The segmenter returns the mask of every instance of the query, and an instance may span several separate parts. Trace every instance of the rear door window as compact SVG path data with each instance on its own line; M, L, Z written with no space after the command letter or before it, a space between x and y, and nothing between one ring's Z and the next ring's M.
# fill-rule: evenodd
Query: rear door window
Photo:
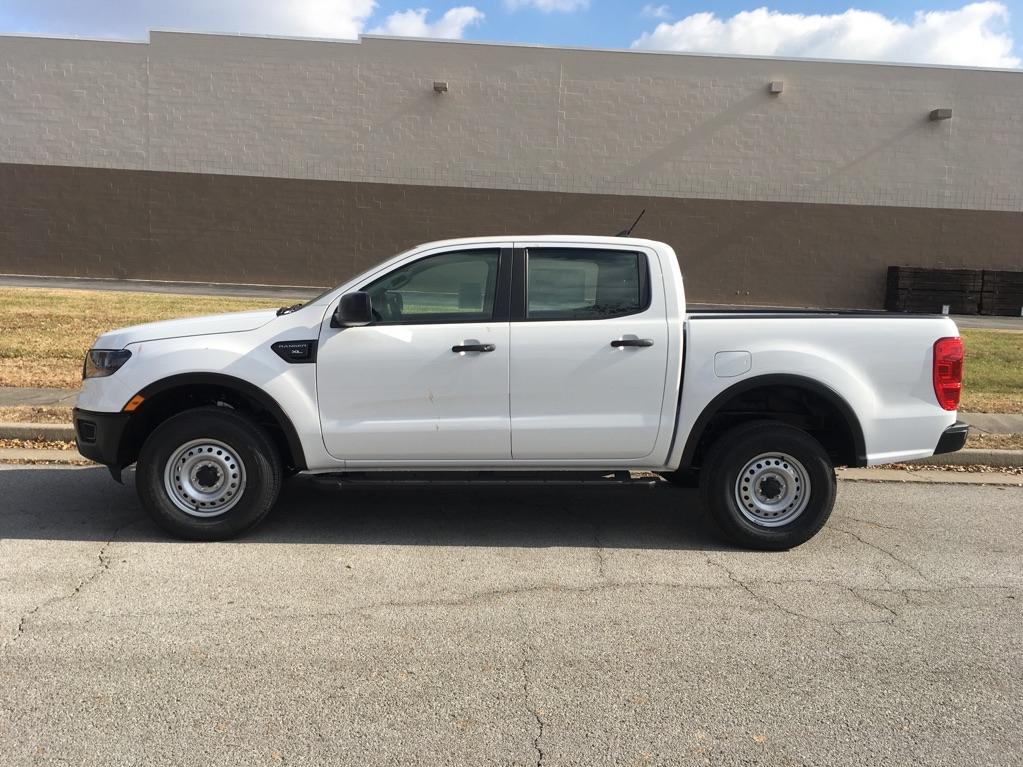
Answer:
M581 320L620 317L644 311L649 304L646 258L640 252L573 248L530 248L527 253L527 275L526 320Z

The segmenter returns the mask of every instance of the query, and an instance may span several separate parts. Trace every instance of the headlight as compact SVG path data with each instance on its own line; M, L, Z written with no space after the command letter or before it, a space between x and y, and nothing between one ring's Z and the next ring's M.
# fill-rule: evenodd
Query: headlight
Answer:
M133 354L127 350L114 350L92 349L86 353L83 369L83 379L110 376L123 366Z

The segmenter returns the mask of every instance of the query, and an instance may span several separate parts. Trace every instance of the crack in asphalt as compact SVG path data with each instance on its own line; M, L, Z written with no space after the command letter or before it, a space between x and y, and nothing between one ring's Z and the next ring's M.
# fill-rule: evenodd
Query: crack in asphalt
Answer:
M598 582L574 586L550 582L481 591L454 597L388 601L353 607L352 613L391 607L396 608L468 606L478 603L511 597L545 593L554 594L589 594L609 591L656 588L679 592L720 591L741 589L758 602L791 617L816 624L842 636L839 627L854 624L885 624L894 626L902 607L914 602L908 594L940 593L960 589L995 590L1009 587L991 585L961 586L946 588L902 588L895 586L887 572L882 572L887 588L870 588L846 584L839 581L823 581L811 578L763 579L744 580L725 564L709 555L704 557L706 564L726 574L730 585L706 585L655 580L633 581L608 580L606 572L606 555L599 527L594 525L594 548L598 556L597 570ZM862 619L828 620L793 609L755 588L764 585L784 586L794 584L806 585L813 588L836 587L844 590L861 603L886 614L882 620ZM916 574L929 585L934 585L920 569L884 548L863 539L853 532L836 528L836 532L844 533L865 546L877 551ZM904 603L895 608L870 596L870 592L898 595Z
M793 617L810 621L829 628L839 634L837 627L854 624L881 623L892 626L901 615L898 609L870 597L867 592L897 595L903 601L899 608L914 604L919 605L923 603L911 599L911 594L945 594L960 590L989 591L1005 591L1015 598L1014 588L1000 585L978 585L954 586L938 588L870 588L849 585L838 581L827 582L804 578L775 580L761 579L747 582L738 577L732 570L722 563L707 557L705 562L722 570L734 584L740 587L758 601ZM757 591L753 586L760 585L774 585L781 586L795 584L808 585L816 587L835 586L844 590L863 603L889 614L882 620L853 619L840 621L828 621L789 608L774 599ZM919 574L918 570L911 565L907 566Z
M879 588L852 586L835 581L817 581L809 579L792 579L774 580L760 579L750 582L756 585L784 586L789 585L833 586L852 592L863 601L885 611L894 610L897 615L902 616L897 609L874 603L859 592L898 595L903 603L900 607L910 606L931 607L935 604L912 599L910 595L948 594L956 591L1005 592L1007 598L1023 600L1023 589L1000 585L987 585L953 586L942 588ZM387 608L448 607L471 606L481 594L477 593L450 600L413 600L359 605L339 610L291 612L269 607L261 612L259 606L238 606L249 614L267 615L280 621L327 618L341 618ZM603 584L571 588L546 585L486 592L481 595L486 599L497 599L506 596L544 592L570 594L645 588L666 588L673 591L736 591L738 584L693 586L674 584L634 582L633 583ZM842 626L858 624L891 624L894 620L890 617L883 620L855 619L840 621L822 621L790 609L786 614L831 626ZM156 613L136 613L140 618L155 614L185 618L198 615L208 615L208 609L163 611ZM784 613L785 609L774 602L758 596L759 601Z
M470 606L477 603L511 597L542 593L585 594L601 592L650 588L659 588L674 591L733 591L739 587L759 602L791 616L826 625L833 625L816 617L788 608L777 601L755 590L752 586L765 585L779 586L794 585L806 585L820 588L834 586L845 590L862 602L894 615L899 613L887 605L874 601L860 592L871 592L895 594L903 598L906 604L919 604L909 598L909 594L940 594L963 590L990 591L1015 591L1012 587L999 585L975 585L938 588L873 588L849 585L838 581L821 581L805 578L773 580L763 578L744 582L722 563L707 559L707 563L716 567L726 574L733 585L704 585L654 581L608 581L578 586L571 586L555 583L546 583L476 592L446 599L396 600L353 606L347 613L388 608L449 607ZM844 621L849 622L878 622L874 621ZM294 613L291 617L301 617Z
M662 588L681 591L716 590L732 590L732 586L721 586L699 585L654 581L605 581L579 586L572 586L556 583L545 583L475 592L461 596L449 598L378 602L355 607L354 610L370 610L382 608L468 606L478 602L483 602L507 597L546 592L584 594L606 591L647 588Z
M856 598L867 604L889 613L890 617L878 622L890 625L894 625L895 620L900 616L899 612L884 603L873 600L861 593L861 589L843 584L838 584ZM905 601L904 604L909 602L905 595L901 595Z
M727 566L707 556L704 560L710 565L716 567L723 571L731 581L744 590L757 601L770 606L786 614L799 619L807 620L827 628L840 636L838 629L832 624L813 616L790 609L773 599L756 591L747 583L740 578ZM773 585L780 585L785 582L758 581L758 583L769 583ZM809 581L803 579L789 582L793 583L804 583Z
M533 745L537 755L536 767L542 767L545 756L545 753L541 745L541 741L544 735L545 723L541 715L541 710L531 705L531 699L530 688L531 682L527 669L530 662L530 658L528 652L524 651L523 659L520 669L523 681L523 692L525 704L527 709L532 715L536 721L537 727L536 733L533 739ZM529 650L528 646L525 650Z
M891 525L884 524L871 520L864 519L846 514L842 514L840 518L846 519L869 526L885 530L889 530L907 533L912 532L903 528Z
M951 586L924 589L917 588L892 589L891 593L898 593L906 598L908 604L925 604L920 602L915 602L909 598L909 594L946 594L958 591L999 591L1016 592L1011 594L1014 598L1017 594L1023 594L1023 590L1009 586L990 584L986 585L978 584L971 585Z
M138 521L134 519L116 526L109 539L102 544L97 554L98 566L90 573L80 579L70 592L47 599L33 606L29 611L22 615L17 626L14 641L24 635L29 620L41 610L65 601L73 600L88 586L95 582L109 570L110 558L107 552L122 530Z
M931 583L930 579L919 567L896 555L891 551L885 548L867 540L855 532L838 527L832 527L833 531L850 536L861 544L882 554L898 564L910 570L927 583Z

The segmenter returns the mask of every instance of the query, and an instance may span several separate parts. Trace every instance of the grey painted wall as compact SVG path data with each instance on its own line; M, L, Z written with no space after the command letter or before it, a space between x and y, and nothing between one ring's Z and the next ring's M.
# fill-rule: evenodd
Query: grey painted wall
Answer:
M149 44L0 36L0 162L445 186L695 198L1023 211L1023 72L595 51L371 38L355 43L153 32ZM952 107L953 120L930 122L927 113L936 107ZM767 94L769 80L785 81L781 96ZM432 91L433 80L446 80L450 91L440 96Z

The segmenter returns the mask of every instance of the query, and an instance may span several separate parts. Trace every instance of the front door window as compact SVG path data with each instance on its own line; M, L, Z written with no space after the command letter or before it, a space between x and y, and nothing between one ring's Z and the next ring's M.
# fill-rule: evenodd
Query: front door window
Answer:
M490 321L493 316L500 251L496 249L482 250L463 250L424 258L390 272L364 288L371 297L376 319L380 323L418 324L426 323L481 322Z

